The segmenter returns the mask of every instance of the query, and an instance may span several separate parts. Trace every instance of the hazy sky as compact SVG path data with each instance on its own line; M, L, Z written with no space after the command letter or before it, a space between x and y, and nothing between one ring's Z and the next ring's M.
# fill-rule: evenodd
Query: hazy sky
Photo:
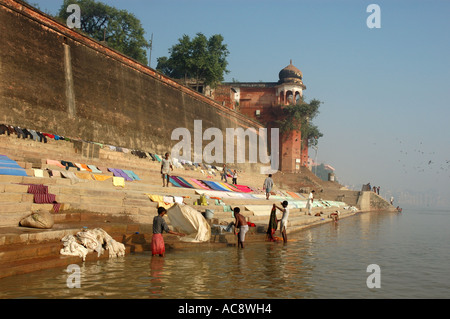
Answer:
M307 88L304 92L307 101L316 98L323 102L318 117L313 121L324 135L319 141L317 160L335 167L338 181L358 189L367 182L381 187L382 194L397 193L404 190L429 191L450 199L450 18L450 1L395 1L367 1L233 0L163 0L105 0L104 3L132 12L140 19L149 39L153 33L152 67L156 67L156 58L168 55L168 50L184 33L192 37L200 31L207 36L222 34L230 52L228 59L230 72L224 80L277 82L278 72L293 60L293 64L303 72L303 81ZM366 10L371 3L380 7L381 28L368 28L366 19L373 13ZM29 0L45 11L55 14L62 4L63 0ZM315 159L315 150L310 150L310 156Z

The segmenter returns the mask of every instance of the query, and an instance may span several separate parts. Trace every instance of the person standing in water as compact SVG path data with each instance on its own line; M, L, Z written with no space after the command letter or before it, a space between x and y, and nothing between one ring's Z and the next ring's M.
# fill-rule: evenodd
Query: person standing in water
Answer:
M280 232L282 236L284 244L285 243L287 243L287 232L286 234L287 224L289 215L288 202L286 201L284 201L281 203L282 207L279 207L274 204L273 207L278 209L283 213L282 217L280 221Z
M163 217L168 211L163 207L158 207L158 215L154 217L153 221L153 225L152 248L152 256L158 255L164 258L165 254L165 245L164 240L162 235L163 231L178 236L185 236L185 234L180 233L172 231L169 228Z
M240 209L239 207L235 207L233 211L234 211L235 221L235 233L238 237L238 247L244 248L245 235L247 232L249 228L244 216L240 214ZM239 229L239 234L237 233L237 229Z

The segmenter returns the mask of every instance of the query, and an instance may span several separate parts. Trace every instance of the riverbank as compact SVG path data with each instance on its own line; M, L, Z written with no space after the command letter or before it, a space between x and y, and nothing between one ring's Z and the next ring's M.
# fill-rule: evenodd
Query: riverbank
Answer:
M52 229L44 230L22 227L0 227L0 253L1 257L0 268L0 278L56 267L64 267L71 264L83 264L81 257L73 256L64 256L60 254L60 250L63 246L61 240L65 235L73 235L84 229L102 228L116 240L124 244L126 248L126 255L151 251L151 241L152 225L135 223L85 220L86 221L57 224ZM176 236L164 233L164 237L167 253L174 253L180 250L199 251L214 248L220 249L226 247L237 245L237 237L231 232L213 232L210 241L201 243L195 243L183 242ZM246 243L262 242L266 241L267 224L259 223L254 227L250 227L246 237ZM293 229L288 228L288 236L305 229L327 223L336 222L327 217L321 218L305 218L303 224L298 223ZM99 257L95 251L87 255L86 261L92 261L110 258L106 251ZM350 211L342 213L340 218L346 218L362 212L358 211Z
M238 182L253 188L251 198L242 193L242 197L230 196L239 193L222 191L208 197L206 206L193 205L200 199L203 190L183 187L160 187L160 163L146 158L141 158L129 153L114 151L107 147L99 148L98 157L87 158L80 153L75 142L49 140L45 143L3 135L0 139L0 153L17 162L25 170L26 176L16 176L0 175L0 278L42 269L83 262L80 257L61 256L62 238L67 235L74 235L85 227L90 229L101 228L126 247L126 255L150 250L152 220L160 203L150 200L148 195L184 198L183 202L204 213L207 208L215 214L208 220L213 230L209 243L196 244L181 242L176 236L164 235L168 251L179 249L201 249L205 247L222 247L236 244L236 236L218 229L234 220L230 207L241 207L241 212L254 227L250 227L246 241L264 241L272 203L289 200L291 211L288 226L288 234L305 228L333 221L328 215L339 210L342 218L364 211L356 206L361 197L358 192L342 190L338 184L321 188L317 181L312 184L298 184L299 188L319 190L312 213L323 213L319 216L309 216L305 214L306 194L294 189L281 189L276 183L272 197L266 201L261 187L265 176L240 170ZM54 173L80 173L76 168L70 167L67 171L48 159L66 160L75 163L88 163L100 167L118 167L135 172L140 180L124 181L123 185L116 186L113 182L113 173L103 169L101 180L92 179L93 173L84 171L91 179L65 178ZM37 210L48 210L54 218L54 227L45 230L18 226L19 220ZM201 180L221 181L218 169L206 171L193 165L182 165L175 168L174 175ZM59 207L55 213L55 203L37 203L29 192L29 185L44 185ZM86 260L109 258L107 252L100 256L90 253Z

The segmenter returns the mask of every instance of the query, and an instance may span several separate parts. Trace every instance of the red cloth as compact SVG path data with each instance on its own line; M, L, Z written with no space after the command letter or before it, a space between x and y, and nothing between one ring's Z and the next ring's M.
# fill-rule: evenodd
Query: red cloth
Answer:
M152 239L152 255L163 255L165 252L165 247L164 240L162 234L153 234Z
M29 184L28 185L28 193L33 194L34 194L34 202L38 204L52 203L53 205L53 209L55 213L58 213L61 205L56 201L56 195L48 193L48 186L43 185Z
M34 202L39 204L52 203L56 203L56 195L52 194L34 194Z

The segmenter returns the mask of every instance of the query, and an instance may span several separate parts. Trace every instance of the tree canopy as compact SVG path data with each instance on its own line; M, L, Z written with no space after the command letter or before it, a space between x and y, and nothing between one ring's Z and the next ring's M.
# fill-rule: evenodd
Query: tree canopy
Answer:
M105 41L105 44L144 64L148 65L146 50L150 44L145 40L145 32L140 21L134 15L125 10L121 10L93 0L65 0L58 13L58 17L65 20L71 14L65 11L70 4L78 4L81 10L81 31L93 38L99 41Z
M294 130L300 130L302 136L302 140L307 139L309 147L317 145L319 138L323 136L316 125L311 122L319 113L319 107L322 102L316 99L314 99L307 103L301 100L296 104L283 107L282 109L283 113L283 119L277 121L276 123L279 127L281 133L287 133Z
M219 34L212 35L209 39L202 33L197 33L195 37L191 39L188 35L184 35L180 38L178 43L174 45L169 49L170 57L161 57L157 59L157 70L173 78L180 79L194 79L197 83L202 82L213 87L224 79L224 74L229 72L226 68L228 64L226 58L229 53L227 45L223 43L224 37Z

